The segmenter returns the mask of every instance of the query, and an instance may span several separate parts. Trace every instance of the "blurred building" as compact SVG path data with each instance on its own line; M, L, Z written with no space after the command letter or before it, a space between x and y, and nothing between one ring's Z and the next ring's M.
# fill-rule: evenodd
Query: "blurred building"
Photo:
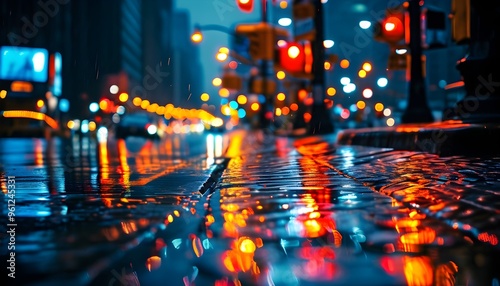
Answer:
M3 16L0 25L0 46L21 46L45 48L50 52L59 52L62 56L62 97L69 99L71 115L75 117L89 117L88 105L105 97L117 97L109 92L110 85L115 84L119 86L120 92L129 92L129 98L140 96L159 104L173 103L182 107L190 107L201 106L194 97L189 100L189 84L200 80L199 57L196 48L190 41L186 13L175 11L171 0L110 0L106 1L90 0L49 0L43 1L33 0L27 1L5 0L0 3L0 8Z

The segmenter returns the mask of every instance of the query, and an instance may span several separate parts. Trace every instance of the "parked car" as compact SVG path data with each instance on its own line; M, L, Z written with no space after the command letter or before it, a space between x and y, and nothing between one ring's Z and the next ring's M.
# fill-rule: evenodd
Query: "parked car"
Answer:
M159 139L162 135L162 130L158 126L158 120L153 116L147 113L144 113L132 113L128 114L121 118L120 122L116 125L115 134L116 138L122 138L124 139L130 136L143 137L153 139Z

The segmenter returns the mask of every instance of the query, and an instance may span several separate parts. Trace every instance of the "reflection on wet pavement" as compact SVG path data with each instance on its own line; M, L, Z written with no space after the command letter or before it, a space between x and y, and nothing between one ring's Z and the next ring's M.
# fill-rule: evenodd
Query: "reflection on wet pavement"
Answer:
M47 215L31 215L39 219L20 238L24 265L36 270L31 278L43 278L48 286L62 280L78 284L107 285L450 285L498 285L498 212L497 185L500 159L444 158L426 154L353 146L336 146L318 138L292 139L234 133L230 142L220 136L206 136L204 153L192 152L191 160L183 160L166 146L132 150L123 142L117 142L116 149L105 150L97 145L94 151L101 163L96 171L89 162L84 178L91 178L95 171L97 190L92 185L72 194L67 186L64 192L33 196L27 207L37 199L48 208ZM202 193L192 193L204 185Z

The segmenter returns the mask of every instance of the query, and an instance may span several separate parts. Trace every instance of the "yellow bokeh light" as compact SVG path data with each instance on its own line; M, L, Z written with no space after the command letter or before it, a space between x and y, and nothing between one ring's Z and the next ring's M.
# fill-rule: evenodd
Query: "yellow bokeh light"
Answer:
M279 5L281 9L286 9L288 6L288 2L284 0L280 1Z
M384 105L381 103L376 103L374 108L376 108L374 109L378 112L380 112L384 109Z
M222 47L219 49L219 53L222 53L227 55L228 53L229 55L229 49L226 47Z
M276 76L279 80L283 80L286 76L285 72L281 71L278 71L276 75Z
M349 67L350 63L347 59L344 59L340 61L340 66L345 69Z
M102 100L99 102L99 106L101 110L107 110L108 106L108 101L106 100Z
M244 95L242 94L237 97L237 102L242 105L247 103L247 97Z
M327 61L325 61L324 64L324 69L326 70L330 70L331 68L331 63Z
M191 40L196 43L202 42L203 38L202 34L198 31L198 32L193 33L191 37Z
M372 69L372 65L370 63L366 62L365 62L362 67L362 69L366 71L367 72L371 71Z
M221 88L219 91L219 95L222 97L228 97L230 94L229 90L226 88Z
M359 100L356 104L357 108L361 110L365 108L366 107L366 103L365 102L360 100L360 102Z
M221 85L222 83L222 79L217 77L213 79L212 82L213 86L217 86L216 87Z
M242 239L239 246L239 250L244 253L254 253L256 249L256 245L255 244L251 239L245 238L243 239Z
M364 70L359 70L358 75L360 78L365 78L367 74L368 73Z
M135 97L132 102L134 102L132 103L136 106L140 106L142 102L142 99L139 97Z
M227 116L229 116L231 113L231 108L227 105L222 105L221 108L222 115L223 114Z
M224 53L217 53L216 58L217 60L223 62L221 61L225 61L228 57L228 54Z
M141 103L141 107L142 109L146 109L150 104L149 100L143 100Z
M37 105L38 108L42 108L44 105L44 101L40 99L41 100L38 100L36 105Z
M7 91L5 90L1 90L0 93L0 98L4 99L7 95Z
M255 111L259 110L260 107L259 103L255 102L251 104L251 110Z
M200 97L201 100L205 102L209 100L210 97L208 93L202 93Z
M122 102L126 102L128 100L129 96L127 93L121 93L119 96L119 100Z
M73 129L75 126L75 122L72 120L71 120L67 122L67 126L69 129Z
M336 93L336 89L333 87L329 87L327 90L327 94L330 96L334 96Z
M281 92L282 93L278 93L276 97L278 101L284 101L286 97L286 96L285 94Z
M276 108L275 111L275 116L281 116L282 112L281 108Z
M91 130L91 132L96 130L96 126L97 127L95 122L94 121L90 121L88 124L88 128L90 132Z

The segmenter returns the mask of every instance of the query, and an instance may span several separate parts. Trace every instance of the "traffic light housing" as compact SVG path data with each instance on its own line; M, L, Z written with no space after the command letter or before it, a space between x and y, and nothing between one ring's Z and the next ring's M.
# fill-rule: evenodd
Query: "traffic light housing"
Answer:
M384 18L375 24L374 38L379 41L388 43L392 45L396 45L404 40L407 44L409 41L409 19L405 4L392 8L386 9L386 14Z
M255 0L236 0L237 5L241 11L248 13L252 12L253 8L253 1Z
M241 24L236 27L236 34L245 36L250 40L249 53L253 60L273 60L274 56L274 52L275 36L273 27L269 23L262 23L250 24Z
M278 54L275 63L275 68L283 70L295 77L300 78L308 79L312 79L312 69L313 57L312 50L310 42L306 41L301 43L297 42L288 42L284 46L278 47L277 54Z

